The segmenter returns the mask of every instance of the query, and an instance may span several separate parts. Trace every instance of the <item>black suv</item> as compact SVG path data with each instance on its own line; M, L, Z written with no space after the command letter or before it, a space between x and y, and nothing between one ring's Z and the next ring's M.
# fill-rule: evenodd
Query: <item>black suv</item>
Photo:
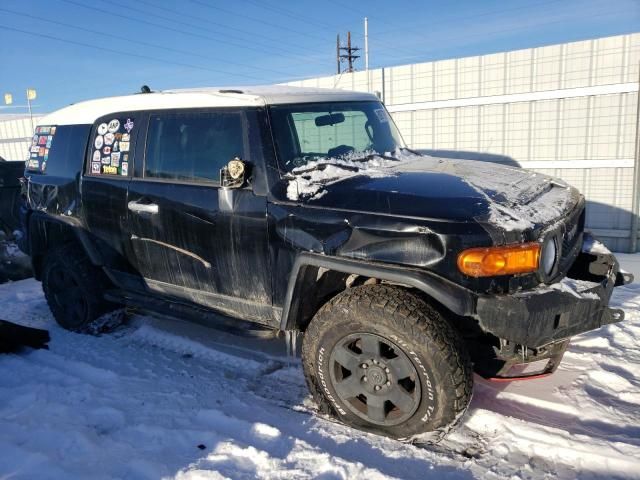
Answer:
M238 326L251 322L273 332L303 332L302 358L308 385L321 411L364 430L407 440L439 437L461 418L472 396L473 372L494 379L519 379L548 374L556 370L571 336L623 319L623 312L607 307L613 287L633 280L620 270L614 256L584 230L585 200L575 189L546 175L486 163L426 157L407 148L386 109L373 94L328 90L267 87L236 90L207 89L157 92L96 100L69 106L46 117L36 129L25 174L24 195L27 202L22 248L29 254L55 319L65 328L81 331L99 316L122 305L207 322L233 321Z

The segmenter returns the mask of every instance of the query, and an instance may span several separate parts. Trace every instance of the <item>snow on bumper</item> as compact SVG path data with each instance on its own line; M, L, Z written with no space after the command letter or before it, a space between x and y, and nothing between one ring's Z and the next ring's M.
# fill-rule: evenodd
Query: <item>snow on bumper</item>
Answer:
M477 303L477 317L482 329L510 342L535 349L565 340L578 334L593 330L605 325L623 320L625 312L608 306L614 286L631 282L634 278L625 272L619 272L619 266L615 257L606 247L585 232L585 240L582 250L565 279L555 284L542 286L532 290L509 295L479 296Z

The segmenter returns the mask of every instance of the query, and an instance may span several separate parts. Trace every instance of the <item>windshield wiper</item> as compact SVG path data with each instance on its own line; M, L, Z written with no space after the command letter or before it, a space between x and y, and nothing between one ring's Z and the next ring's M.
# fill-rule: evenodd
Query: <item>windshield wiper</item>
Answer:
M334 163L326 162L328 163L321 163L305 169L297 169L288 173L288 175L296 176L300 176L314 171L324 171L327 167L332 166L345 170L349 171L356 172L360 170L358 167L345 165Z
M324 162L325 163L320 163L308 168L302 169L295 169L290 172L288 172L284 178L289 179L316 171L322 171L331 166L352 172L356 172L360 171L360 168L356 166L346 165L340 163ZM386 155L375 153L371 153L359 158L349 158L349 161L356 163L363 163L371 160L377 157L387 160L398 162L400 161L399 159Z
M354 159L350 159L351 161L356 162L364 162L369 161L377 157L380 158L387 160L394 161L400 161L400 160L394 157L386 155L376 153L372 153L363 157Z
M400 150L407 151L415 155L422 156L424 155L415 150L405 147L400 147L399 146Z

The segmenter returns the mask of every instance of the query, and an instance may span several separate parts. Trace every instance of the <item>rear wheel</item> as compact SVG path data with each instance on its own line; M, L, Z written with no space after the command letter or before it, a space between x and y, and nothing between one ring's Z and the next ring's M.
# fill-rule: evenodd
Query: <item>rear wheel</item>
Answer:
M469 357L459 336L439 313L419 297L400 287L381 285L367 285L348 290L338 295L319 310L306 331L303 344L303 363L308 385L321 410L356 428L404 440L437 440L459 421L467 407L471 397L472 383L472 369Z
M108 281L102 271L95 267L81 250L74 245L67 245L47 253L43 266L42 283L45 297L54 317L59 324L66 329L74 331L84 331L92 321L104 314L118 307L104 300L103 295L105 290L108 286Z

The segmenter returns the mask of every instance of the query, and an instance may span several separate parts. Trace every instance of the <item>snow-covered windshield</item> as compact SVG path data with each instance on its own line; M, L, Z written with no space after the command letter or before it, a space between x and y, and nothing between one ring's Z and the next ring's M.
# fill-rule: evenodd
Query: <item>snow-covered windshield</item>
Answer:
M321 159L333 159L348 158L352 160L360 158L366 161L377 154L391 155L405 146L393 121L381 103L373 101L367 102L352 102L320 103L272 106L270 110L272 126L281 170L289 172Z

